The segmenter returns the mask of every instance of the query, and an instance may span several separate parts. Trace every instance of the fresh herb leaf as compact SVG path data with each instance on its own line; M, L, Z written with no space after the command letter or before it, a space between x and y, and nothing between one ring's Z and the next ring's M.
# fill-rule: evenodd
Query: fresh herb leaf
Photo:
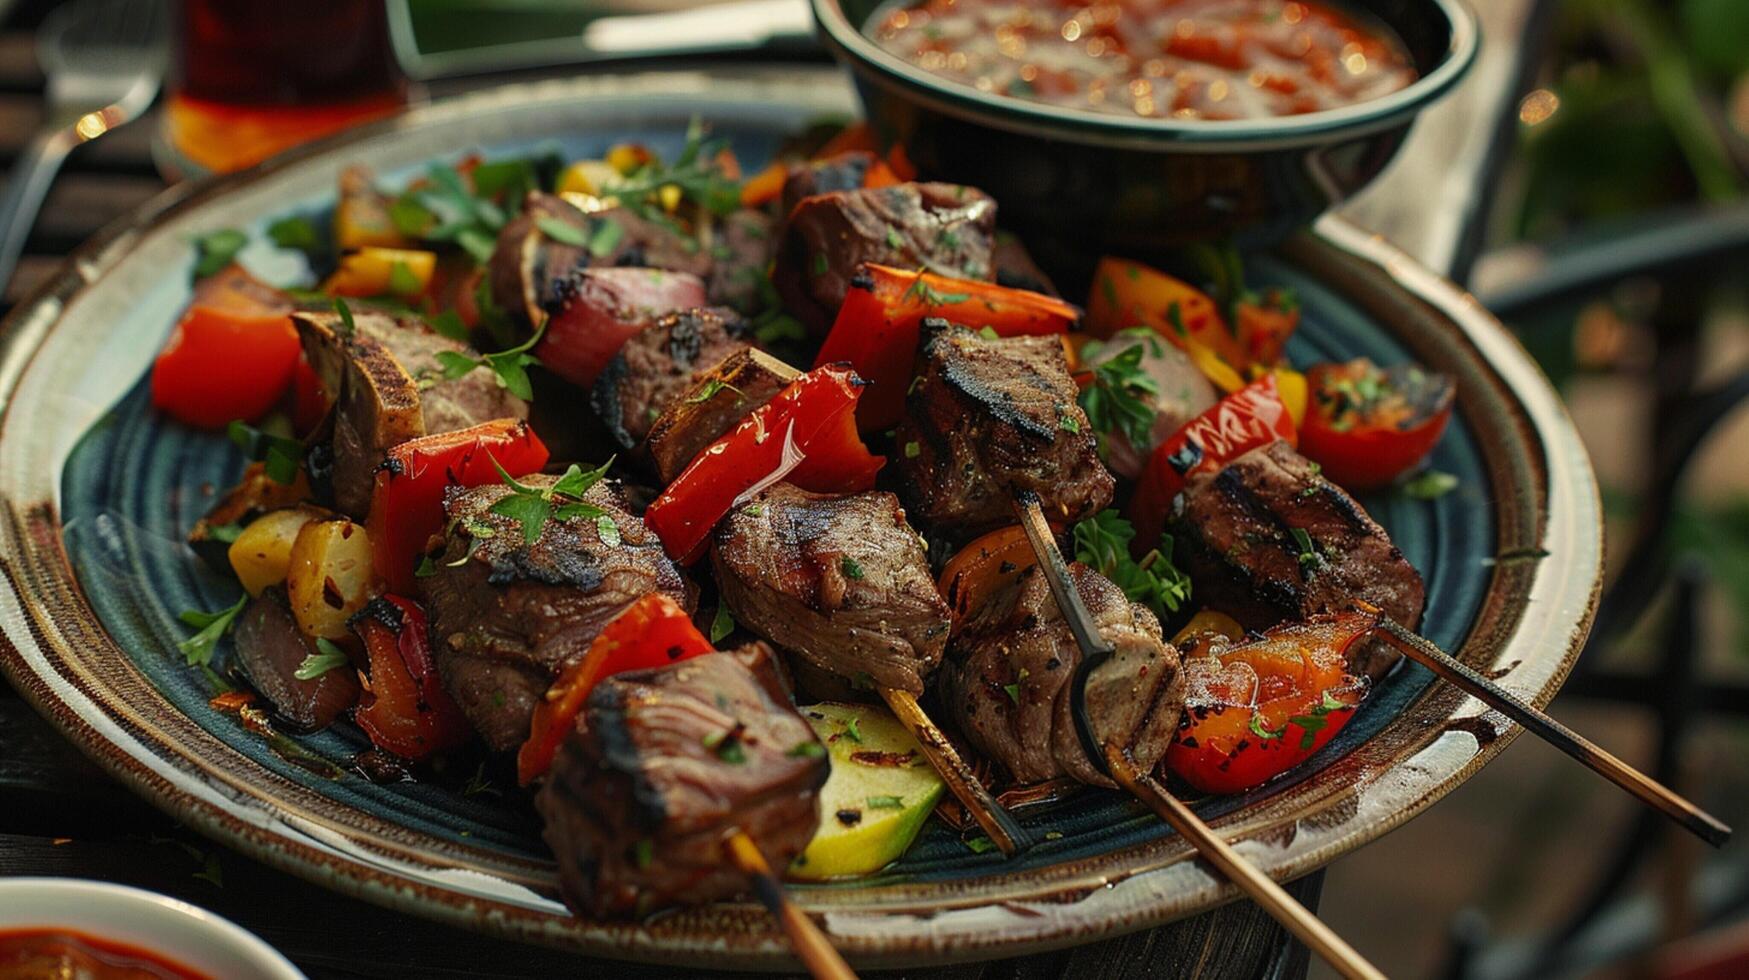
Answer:
M341 336L350 340L356 333L356 324L352 313L348 305L343 299L336 297L333 301L334 308L341 321Z
M221 229L198 236L194 240L197 255L193 276L198 279L213 275L225 268L248 243L248 237L237 229Z
M430 319L428 323L436 333L448 339L467 344L469 340L469 332L458 313L453 310L446 309Z
M491 512L518 522L522 529L525 545L532 546L539 538L543 527L552 514L551 499L545 496L514 493L495 502L490 508Z
M484 354L477 358L467 354L451 351L438 351L435 357L442 369L442 375L445 380L454 380L465 376L483 365L493 372L499 385L515 396L525 401L533 400L532 384L525 368L540 364L538 358L528 352L541 340L548 323L544 318L531 336L522 343L500 352Z
M1142 365L1150 342L1158 346L1159 341L1148 331L1146 337L1135 337L1136 342L1118 354L1094 366L1092 383L1079 394L1079 402L1096 432L1122 436L1127 443L1139 451L1146 452L1152 448L1152 431L1157 415L1155 398L1159 393L1159 383ZM1091 360L1101 349L1083 350L1083 356ZM1126 330L1119 337L1132 333Z
M585 244L591 255L598 259L605 258L612 254L623 238L624 228L620 223L610 218L600 218L586 242L575 243L581 245Z
M994 849L996 845L986 835L979 835L963 841L964 845L975 854L982 854Z
M297 440L270 434L250 426L240 420L234 420L227 426L227 434L230 440L251 459L262 462L266 473L271 480L282 485L290 485L296 481L302 461L303 445Z
M672 165L665 167L653 161L620 180L609 182L603 191L645 217L666 216L661 201L664 188L677 188L680 197L717 216L726 216L740 207L740 184L724 174L717 160L728 144L724 139L708 140L701 120L695 118L689 126L685 144Z
M886 229L885 241L888 246L895 250L900 250L904 248L904 240L896 228L890 225Z
M824 253L817 252L812 255L811 262L811 271L813 276L817 277L824 276L829 270L830 266L828 258Z
M206 532L206 539L228 544L234 543L241 533L243 529L239 523L230 523L222 525L208 526Z
M598 519L607 515L600 509L581 500L585 493L604 477L615 459L611 458L599 467L585 471L574 463L553 483L541 487L519 482L493 460L503 482L512 492L494 503L489 509L493 513L518 522L523 533L525 545L531 546L537 541L546 522L553 517L563 520L582 518ZM606 535L598 521L597 527L606 542ZM614 525L614 535L618 536L618 527Z
M916 441L907 441L903 447L903 453L906 459L915 459L920 453L920 444Z
M746 762L746 754L739 738L740 725L733 729L708 733L700 740L706 749L711 750L723 761L733 764L742 764Z
M310 253L320 250L321 244L321 236L315 225L306 218L295 215L279 219L270 224L267 229L268 236L278 247Z
M1402 492L1413 499L1427 501L1438 499L1455 489L1459 484L1458 478L1451 474L1434 469L1425 469L1401 484Z
M428 578L436 575L436 565L431 555L427 554L421 556L415 571L415 578Z
M247 602L248 595L239 597L233 605L220 611L211 613L195 610L183 611L178 617L181 622L199 630L194 635L178 643L178 649L184 654L186 663L192 666L209 666L217 643L230 629Z
M317 653L308 655L294 672L294 677L300 680L312 680L349 663L349 658L345 651L326 638L316 638Z
M738 396L745 397L743 392L738 388L717 378L709 378L703 385L699 392L685 399L688 404L698 404L708 401L724 390L734 391Z
M633 846L633 861L640 870L647 870L653 865L654 849L653 841L645 837L635 842Z
M461 790L462 794L467 797L489 796L494 797L502 797L502 791L492 784L486 773L485 763L482 761L477 765L475 770Z
M846 723L845 728L844 735L853 741L859 744L863 742L863 736L860 730L860 718L855 716L851 716Z
M713 646L718 644L736 629L736 624L726 604L719 601L709 629L709 639Z
M403 297L415 297L424 292L424 285L405 262L395 261L391 265L387 288L392 295Z
M1308 532L1302 528L1295 527L1289 529L1297 547L1299 563L1305 567L1315 567L1321 562L1321 558Z
M606 514L599 514L595 519L598 533L601 543L608 548L618 547L623 540L618 526L612 517Z
M1189 602L1192 588L1190 578L1173 563L1173 538L1163 534L1158 546L1138 560L1132 559L1130 546L1135 536L1134 526L1114 510L1105 510L1075 525L1072 532L1076 559L1094 569L1119 586L1131 601L1141 602L1163 618Z
M1080 422L1066 406L1058 406L1058 420L1059 428L1070 433L1079 433L1081 429Z
M865 574L861 564L849 555L842 555L839 564L841 573L848 579L857 580L862 580Z
M924 306L934 307L959 304L968 301L970 297L969 293L948 293L937 290L927 282L925 269L919 268L915 272L916 277L912 284L900 297L901 304L913 297L918 299ZM994 339L994 331L990 330L990 339Z

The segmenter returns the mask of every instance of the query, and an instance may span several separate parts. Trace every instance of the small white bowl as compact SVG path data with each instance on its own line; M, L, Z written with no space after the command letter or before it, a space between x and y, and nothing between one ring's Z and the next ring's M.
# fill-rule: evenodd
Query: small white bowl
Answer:
M62 928L152 952L180 965L222 980L306 980L303 974L268 944L230 921L191 904L149 891L97 881L60 878L0 878L0 932L31 928Z

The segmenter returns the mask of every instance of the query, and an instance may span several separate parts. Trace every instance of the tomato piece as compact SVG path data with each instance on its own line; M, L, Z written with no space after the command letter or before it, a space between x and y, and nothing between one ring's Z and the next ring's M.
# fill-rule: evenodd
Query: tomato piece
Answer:
M293 306L283 294L253 279L241 267L233 265L197 284L194 299L173 330L153 366L151 384L153 406L186 424L214 430L236 419L255 421L273 407L288 388L301 350L297 334L288 315Z
M856 431L855 407L865 387L856 374L845 366L826 365L800 375L783 390L697 456L647 509L644 522L658 535L670 557L689 565L704 554L711 530L743 494L782 480L819 493L851 493L869 489L886 458L870 454Z
M1015 525L989 532L972 541L955 553L944 568L938 581L938 590L948 604L957 622L983 606L992 596L1026 569L1038 562L1022 526Z
M1409 364L1380 369L1365 357L1345 364L1319 364L1308 371L1309 403L1300 449L1322 468L1325 477L1356 493L1383 487L1424 460L1444 433L1455 402L1455 384L1450 377Z
M1376 614L1349 612L1280 626L1249 642L1227 646L1218 633L1201 633L1197 639L1208 653L1187 657L1184 663L1187 685L1185 712L1165 761L1169 771L1204 793L1231 794L1257 787L1296 766L1323 747L1344 726L1367 692L1366 679L1347 674L1347 649L1370 634L1379 622Z
M518 775L524 786L546 773L558 749L573 728L590 692L603 678L626 671L655 668L713 651L710 641L702 635L681 606L663 593L650 593L635 601L604 626L583 657L568 664L533 713L530 736L518 752Z
M1299 324L1300 310L1291 293L1271 288L1256 296L1248 294L1236 304L1236 323L1239 342L1251 364L1274 365L1281 361L1286 343Z
M1065 334L1081 314L1072 304L1040 293L867 263L858 269L815 364L847 363L870 385L857 409L858 426L865 433L884 431L897 423L904 413L904 402L913 373L922 319L934 315L975 329L988 326L1001 336Z
M1269 373L1225 398L1188 423L1154 449L1144 467L1126 513L1137 531L1132 545L1143 553L1158 543L1173 501L1192 475L1218 469L1244 453L1281 439L1295 444L1298 436L1291 414L1280 398L1275 373Z
M466 742L472 734L465 717L441 684L430 645L426 615L417 604L400 596L386 595L374 600L349 624L364 644L368 663L368 685L354 718L375 746L415 762Z
M501 418L462 430L408 440L390 450L384 464L376 472L366 530L372 546L372 566L393 593L411 593L417 590L416 567L434 535L440 532L444 522L443 495L448 486L472 487L496 483L501 479L497 466L516 477L540 471L548 462L548 450L526 421Z

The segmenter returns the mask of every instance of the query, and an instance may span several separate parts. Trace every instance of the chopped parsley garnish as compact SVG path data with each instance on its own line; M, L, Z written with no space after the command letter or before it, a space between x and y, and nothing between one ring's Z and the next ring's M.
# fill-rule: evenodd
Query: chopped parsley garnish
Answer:
M238 253L248 244L248 237L237 229L221 229L198 236L194 240L197 256L194 268L195 279L204 278L215 274L230 264Z
M343 299L336 297L333 301L333 305L341 323L341 335L345 338L349 339L356 335L356 324L349 306Z
M262 462L267 476L277 484L290 485L296 481L302 461L303 445L297 440L268 433L248 425L240 420L233 420L227 427L227 434L230 440L251 459Z
M713 646L718 644L735 630L737 625L725 603L719 601L709 629L709 639Z
M860 731L860 717L853 716L848 719L845 726L844 735L859 744L863 742L863 737Z
M1078 433L1082 430L1080 422L1067 406L1058 406L1058 424L1060 429L1072 433Z
M469 330L454 310L444 310L427 321L433 330L441 336L458 342L465 343L469 342Z
M1173 538L1163 534L1158 546L1138 560L1132 559L1130 545L1136 533L1132 524L1116 511L1108 509L1076 524L1072 533L1076 559L1099 572L1121 588L1131 601L1142 602L1161 617L1176 611L1190 600L1192 587L1190 578L1173 563Z
M993 327L987 325L980 328L978 332L981 338L992 341L999 340L1000 336Z
M1454 490L1459 484L1458 478L1454 475L1433 469L1425 469L1401 484L1402 492L1413 499L1428 501L1435 500Z
M715 377L706 380L698 392L685 400L687 404L698 404L708 401L724 390L734 391L737 396L745 397L743 392L735 386Z
M665 188L676 188L681 197L718 216L725 216L740 208L740 184L725 175L718 161L728 142L724 139L706 139L702 120L694 116L689 124L685 144L673 164L666 166L653 160L621 180L608 182L603 191L648 219L660 215L659 201Z
M865 574L861 564L849 555L841 556L839 565L841 573L847 578L854 580L862 580Z
M906 459L915 459L920 453L920 444L916 441L907 441L903 447L903 453Z
M421 555L421 557L414 574L416 578L428 578L436 575L436 566L430 554Z
M623 542L619 527L612 517L606 514L599 514L595 519L599 539L603 545L610 548L617 547Z
M1163 353L1160 340L1151 330L1125 330L1117 336L1133 338L1135 342L1115 356L1093 367L1091 384L1081 392L1078 400L1096 432L1121 435L1131 446L1145 452L1152 446L1152 429L1158 413L1154 399L1159 393L1159 382L1142 367L1144 357ZM1097 355L1103 345L1093 342L1083 349L1083 357L1089 359ZM1107 344L1118 343L1115 338Z
M502 797L502 791L491 782L486 772L485 764L482 760L477 766L475 770L461 790L462 794L467 797L485 796Z
M885 241L888 246L893 249L898 250L904 248L904 240L897 229L889 225L886 229Z
M867 807L871 809L902 809L904 805L901 797L894 795L868 796L865 801Z
M248 595L239 597L233 605L217 612L191 610L180 613L178 619L186 625L197 628L198 632L177 645L190 666L209 666L217 643L230 629L248 600Z
M591 255L596 258L605 258L612 254L623 238L624 228L620 223L610 218L599 218L595 227L586 242L577 242L581 245L585 244Z
M706 734L701 740L704 747L715 752L719 759L730 764L743 764L748 759L739 738L740 727L738 723L735 728L727 731L719 731Z
M1004 690L1015 705L1019 706L1021 685L1029 675L1029 669L1021 667L1015 682L1003 686Z
M349 658L345 651L326 638L318 637L316 641L317 653L306 656L294 673L294 677L300 680L312 680L349 663Z
M235 542L242 532L242 526L236 522L222 525L208 526L206 530L206 538L210 540L228 544Z
M1320 563L1321 559L1311 538L1306 530L1302 528L1289 528L1298 550L1298 559L1301 565L1307 567L1314 567Z
M607 516L602 509L582 501L585 493L603 478L614 460L610 458L607 462L592 470L585 471L573 463L558 480L547 486L533 486L521 483L492 460L504 483L512 492L491 505L490 512L521 523L525 545L532 546L538 539L545 524L551 517L563 521L579 518L599 519Z
M1307 714L1290 716L1279 730L1271 731L1263 723L1259 712L1254 710L1248 725L1249 730L1260 739L1271 740L1284 737L1289 727L1296 726L1302 730L1299 747L1302 751L1311 749L1315 743L1317 734L1329 725L1329 714L1334 711L1348 708L1353 706L1335 697L1327 690L1321 693L1320 704Z
M823 253L817 253L812 254L811 261L811 273L816 277L824 276L828 272L830 267L828 257Z
M654 847L653 841L645 837L635 842L632 849L632 856L634 864L641 870L647 870L653 865Z
M979 835L963 841L964 845L975 854L982 854L994 849L996 845L986 835Z
M924 269L920 268L915 272L916 278L912 284L900 297L901 303L913 297L921 301L923 305L932 307L959 304L967 301L970 297L969 293L952 293L942 292L929 285L925 278L926 274Z
M499 384L513 395L525 401L533 400L532 386L526 371L527 367L540 364L538 358L528 352L539 342L546 329L545 319L525 342L500 352L485 354L478 358L457 351L438 351L435 356L442 369L443 380L454 380L465 376L477 368L486 365L494 374Z
M804 758L819 758L825 756L825 748L817 741L805 741L792 746L786 753L787 757Z

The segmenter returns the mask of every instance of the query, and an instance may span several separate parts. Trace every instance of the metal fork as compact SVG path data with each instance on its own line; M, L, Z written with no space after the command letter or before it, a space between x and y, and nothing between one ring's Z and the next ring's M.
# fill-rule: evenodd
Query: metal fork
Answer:
M165 10L160 0L76 0L58 7L45 19L38 32L37 56L46 78L47 113L45 123L22 152L0 196L0 295L11 279L25 241L56 174L71 149L137 118L152 102L159 90L165 62Z

